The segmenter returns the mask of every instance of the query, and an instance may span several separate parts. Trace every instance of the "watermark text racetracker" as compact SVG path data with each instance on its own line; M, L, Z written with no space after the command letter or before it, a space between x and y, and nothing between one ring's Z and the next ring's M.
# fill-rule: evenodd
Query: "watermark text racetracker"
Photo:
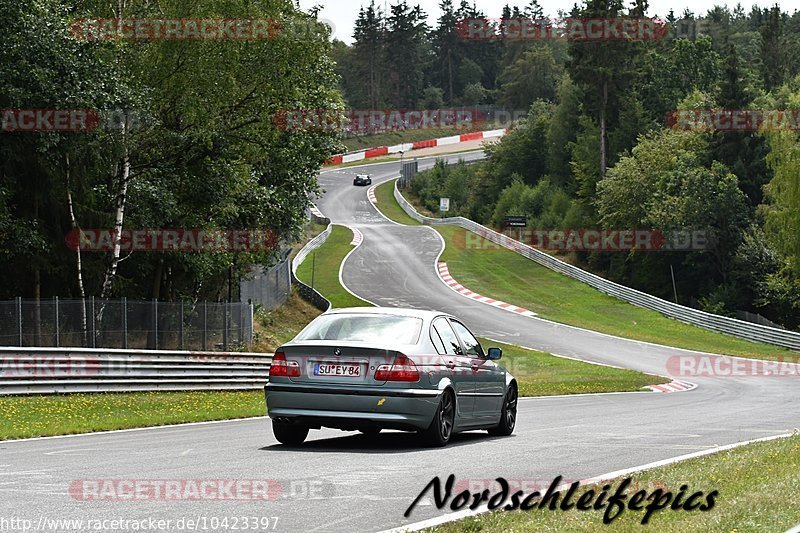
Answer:
M170 18L166 19L148 18L85 18L74 20L70 27L71 33L75 39L86 41L130 40L137 41L174 41L178 40L199 41L251 41L268 40L284 37L297 39L304 38L312 38L334 30L333 24L328 20L304 19L281 20L275 19L214 18L197 19L187 18Z
M99 375L101 367L100 357L95 356L71 355L62 357L46 355L34 355L21 354L17 355L5 356L0 357L0 378L31 377L53 378L64 377L86 377ZM125 367L125 363L118 363L121 368Z
M74 229L65 236L66 245L73 251L92 252L111 252L118 244L122 252L266 252L276 250L279 246L280 237L274 232L267 229L124 229L118 233L113 229Z
M99 131L131 131L142 129L149 121L140 113L123 109L76 109L17 108L13 109L0 109L0 133L85 133Z
M161 519L153 517L142 519L132 519L120 517L99 519L87 518L53 518L43 515L35 519L14 516L10 517L0 517L0 532L17 532L98 531L106 532L127 531L273 531L278 529L279 517L257 516L208 516L202 515L186 516L174 519Z
M69 486L68 492L73 500L85 502L148 502L157 501L180 502L221 502L226 501L249 502L271 502L288 499L312 500L329 498L336 495L336 486L328 481L313 479L144 479L129 479L109 478L107 479L86 479L74 480Z
M482 18L472 18L460 20L457 25L457 34L462 40L507 40L511 41L552 40L589 41L650 41L662 39L667 35L669 30L665 21L647 18L619 18L572 18L554 19L504 18L500 19Z
M612 229L572 228L570 229L506 229L502 231L504 238L508 237L503 244L510 246L526 245L534 248L554 251L573 252L687 251L702 251L708 249L711 243L710 232L703 230L684 230L666 231L647 229ZM456 237L456 246L466 249L499 249L503 247L494 240L489 240L489 233L460 230Z
M775 360L763 360L707 355L677 355L669 358L666 367L670 376L679 377L751 377L755 376L793 378L800 377L800 356L788 357L780 357Z

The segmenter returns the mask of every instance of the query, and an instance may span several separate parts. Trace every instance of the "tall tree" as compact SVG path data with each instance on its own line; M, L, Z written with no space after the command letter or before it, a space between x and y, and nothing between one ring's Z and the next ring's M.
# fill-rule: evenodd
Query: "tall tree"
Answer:
M786 60L781 38L783 29L780 7L776 4L768 13L767 17L760 29L761 39L761 66L765 89L769 92L781 85L785 79Z
M353 51L353 61L355 65L355 77L363 88L364 93L353 95L350 104L354 106L362 106L372 109L380 108L386 101L385 81L387 71L384 59L386 52L386 30L384 16L380 8L376 7L373 0L367 8L361 8L355 24Z
M599 173L598 180L605 176L609 158L608 149L608 132L609 122L615 118L616 100L631 78L631 69L636 59L634 55L638 49L629 42L620 40L605 41L601 43L582 40L571 40L569 50L571 59L568 64L568 71L573 80L584 89L586 109L596 117L600 132L599 163ZM622 0L586 0L586 4L581 8L573 9L573 16L577 18L614 18L624 16Z
M448 102L452 106L455 96L454 90L456 74L461 58L459 43L460 37L457 32L458 20L452 0L441 0L439 6L442 12L438 21L438 25L432 35L433 44L435 72L433 77L444 91Z
M413 107L420 100L424 87L424 71L426 64L427 31L426 16L419 5L411 7L403 0L390 6L390 14L387 19L386 56L388 62L391 66L389 77L391 89L391 104L397 108L406 108Z

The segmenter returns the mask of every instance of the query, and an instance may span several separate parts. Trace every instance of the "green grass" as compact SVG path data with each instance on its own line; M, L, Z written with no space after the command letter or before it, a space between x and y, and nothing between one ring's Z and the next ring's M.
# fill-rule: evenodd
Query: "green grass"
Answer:
M550 270L510 250L500 249L493 243L456 226L441 226L435 228L444 237L446 248L441 260L447 262L450 274L463 285L473 291L526 308L549 320L622 337L682 348L707 352L775 360L796 358L798 354L786 348L755 342L707 330L671 319L659 313L637 307L596 290L587 285ZM392 196L379 203L379 208L388 216L399 223L405 223L396 210L403 211Z
M354 248L351 244L353 237L352 231L345 226L333 225L331 234L323 245L315 251L308 255L297 271L298 278L308 285L312 285L312 278L314 288L329 300L335 308L370 306L369 304L351 294L340 284L339 277L340 266L346 255Z
M586 363L574 360L552 356L546 353L484 339L479 339L483 348L498 347L503 349L503 357L499 363L510 371L517 379L520 396L544 396L612 392L625 392L638 391L648 385L654 385L669 382L670 380L633 371Z
M348 151L356 151L368 148L397 145L403 143L410 143L469 133L473 131L479 131L488 126L482 123L481 128L468 128L455 126L447 128L439 128L417 129L382 133L351 138L342 140Z
M798 490L800 462L800 435L788 438L753 444L637 474L627 492L629 496L639 490L647 490L649 495L659 488L677 493L684 484L688 485L687 493L719 491L714 508L705 512L664 509L653 514L647 527L641 524L645 511L626 510L609 526L602 524L603 511L563 511L537 510L510 512L492 512L444 525L427 531L447 533L464 532L539 532L582 531L636 532L644 530L670 533L701 532L784 532L800 523L800 494ZM572 501L577 501L586 488L578 491ZM619 486L620 480L613 482L614 489Z
M507 249L495 249L493 244L474 234L469 234L470 249L465 246L467 231L456 227L437 227L448 245L441 259L447 262L451 275L463 285L476 292L524 307L547 319L617 336L683 348L708 352L771 359L793 357L791 350L770 345L751 342L731 336L713 332L668 318L656 312L640 308L600 292L587 285L545 268Z
M251 351L267 353L273 353L277 348L293 339L303 328L322 312L302 298L297 291L293 290L288 301L278 308L272 311L259 310L256 314L254 325L254 343Z
M591 364L553 356L546 353L492 341L487 339L481 339L481 344L486 348L491 347L502 347L504 354L501 362L517 379L521 396L544 396L570 394L637 391L646 386L668 382L668 379L648 375L633 371ZM318 290L329 300L345 303L346 295L352 298L338 283L338 272L341 261L350 249L351 233L348 229L341 226L334 226L334 232L320 249L325 255L324 267L320 267L320 256L317 260L318 272L336 272L336 279L327 280L323 285L318 284ZM382 196L378 196L379 206L390 205L386 197L387 186L392 182L379 186L376 190L376 196L379 190ZM298 277L302 268L310 263L308 257L298 271ZM392 197L392 204L400 209ZM363 301L360 305L370 306ZM329 246L330 250L322 250ZM301 277L307 283L306 278Z
M396 180L383 183L375 188L375 193L378 203L379 210L388 218L396 222L407 225L421 225L421 223L410 217L400 206L394 198L394 188Z
M263 390L247 391L153 392L104 394L100 393L44 396L0 397L0 440L71 434L194 422L265 416L266 412Z

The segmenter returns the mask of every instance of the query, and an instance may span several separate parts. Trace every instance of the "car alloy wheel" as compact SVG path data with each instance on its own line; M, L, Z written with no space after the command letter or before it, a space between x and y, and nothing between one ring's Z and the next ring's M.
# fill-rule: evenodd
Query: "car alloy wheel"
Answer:
M449 393L444 395L442 401L439 412L439 427L441 439L448 442L451 436L454 424L454 403L450 394Z
M517 414L518 398L518 392L516 384L512 383L509 387L505 396L501 413L501 418L497 426L489 429L489 434L496 436L507 436L512 434L515 428Z
M428 429L422 432L422 436L429 446L442 447L448 444L452 436L455 423L455 398L452 391L446 390L442 395L432 421Z

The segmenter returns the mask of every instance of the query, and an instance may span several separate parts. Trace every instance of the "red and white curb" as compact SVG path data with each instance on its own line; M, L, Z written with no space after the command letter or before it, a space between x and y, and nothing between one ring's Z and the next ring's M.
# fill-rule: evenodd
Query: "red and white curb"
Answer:
M354 236L352 241L351 244L353 246L359 246L363 241L363 235L359 230L354 228L350 228L352 231Z
M467 298L499 308L522 316L533 317L538 316L534 312L508 303L490 298L476 293L464 287L453 279L445 262L439 262L437 266L440 279L454 291Z
M508 129L500 129L470 133L441 138L389 146L376 147L361 151L336 155L326 162L325 165L335 165L354 162L398 153L434 147L451 145L478 140L503 137L507 133Z
M377 199L375 195L375 190L377 186L378 185L375 185L370 188L367 193L368 195L369 200L373 205L377 205Z
M646 388L659 393L672 393L689 391L696 389L698 385L693 383L682 381L674 381L667 384L647 386Z
M310 210L310 211L312 215L318 218L325 218L321 211L314 205L313 204Z

